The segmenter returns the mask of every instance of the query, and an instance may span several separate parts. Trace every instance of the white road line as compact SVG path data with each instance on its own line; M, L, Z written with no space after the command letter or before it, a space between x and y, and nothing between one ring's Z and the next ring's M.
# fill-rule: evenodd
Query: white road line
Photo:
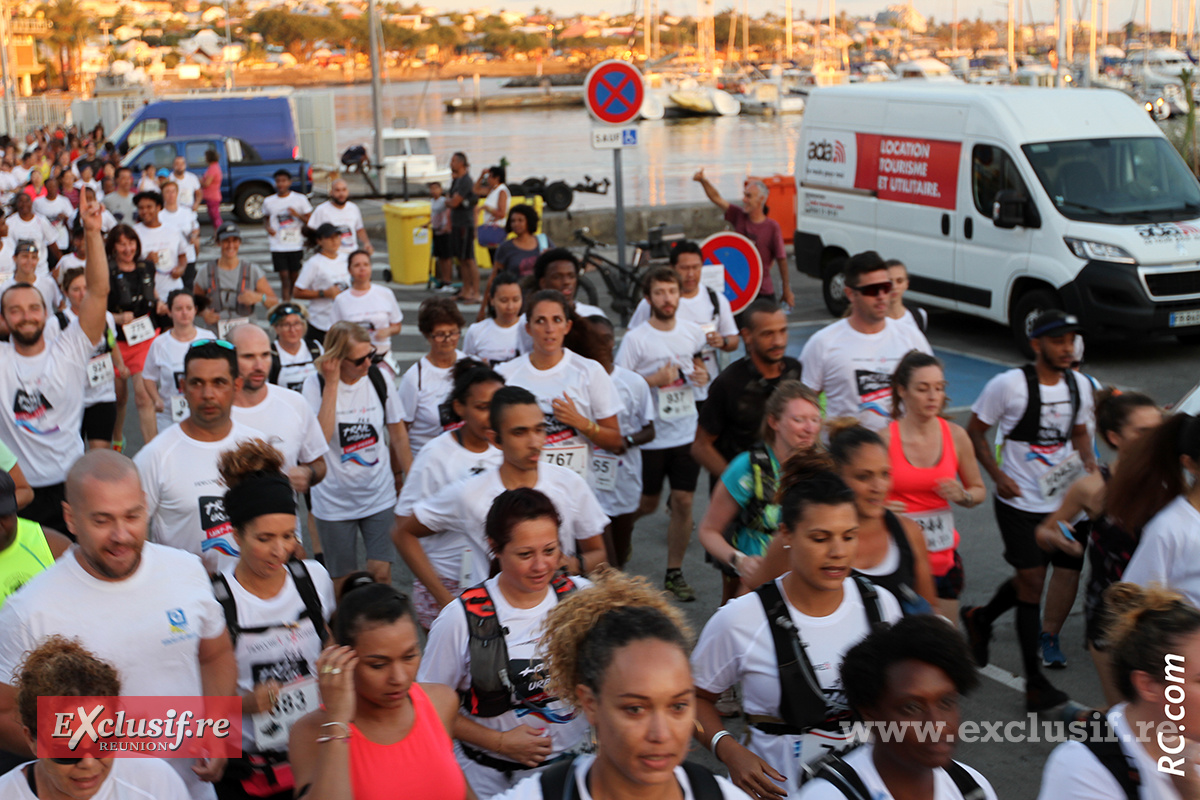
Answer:
M992 664L988 665L980 669L980 673L990 678L1003 685L1022 693L1026 692L1024 679L1013 674Z

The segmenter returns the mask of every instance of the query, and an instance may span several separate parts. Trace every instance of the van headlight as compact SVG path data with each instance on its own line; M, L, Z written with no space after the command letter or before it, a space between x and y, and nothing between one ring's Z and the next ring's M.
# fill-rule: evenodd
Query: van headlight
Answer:
M1064 242L1076 257L1086 260L1093 260L1135 265L1137 261L1134 257L1121 247L1104 243L1068 237L1064 237Z

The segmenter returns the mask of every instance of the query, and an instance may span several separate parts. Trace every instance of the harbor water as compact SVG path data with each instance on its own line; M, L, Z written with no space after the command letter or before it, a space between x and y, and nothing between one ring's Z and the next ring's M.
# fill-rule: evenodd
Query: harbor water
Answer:
M474 96L472 79L384 84L383 121L387 127L397 118L407 119L408 126L429 129L433 150L443 164L455 150L467 153L473 175L507 157L509 182L520 182L529 177L546 177L548 181L563 180L572 186L588 175L598 181L614 177L612 151L591 148L592 122L583 108L447 113L444 101L461 96ZM745 116L671 119L638 122L639 144L623 153L625 201L630 207L704 201L703 189L691 177L700 167L728 200L740 200L742 180L748 175L794 174L801 115L767 117ZM339 153L355 143L374 149L370 86L346 86L335 89ZM612 191L606 196L576 192L572 209L612 208ZM527 89L500 89L504 79L481 79L481 94L531 91Z

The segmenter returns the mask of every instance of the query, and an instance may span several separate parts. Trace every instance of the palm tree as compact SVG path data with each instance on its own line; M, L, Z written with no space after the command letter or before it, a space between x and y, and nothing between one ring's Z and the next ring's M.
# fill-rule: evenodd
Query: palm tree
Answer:
M57 52L58 70L61 77L63 90L69 90L80 63L83 43L94 34L93 21L83 9L79 0L56 0L41 6L44 17L53 23L53 29L47 39Z

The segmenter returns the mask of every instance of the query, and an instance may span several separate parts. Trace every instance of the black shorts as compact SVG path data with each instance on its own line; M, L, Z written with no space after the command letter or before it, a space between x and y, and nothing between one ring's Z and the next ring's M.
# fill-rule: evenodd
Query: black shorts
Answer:
M115 401L97 403L84 409L81 426L81 435L85 442L92 440L111 441L117 416L117 406Z
M442 233L432 235L432 254L435 258L444 259L452 257L452 248L451 235L448 233Z
M453 227L449 235L450 239L450 253L449 257L463 261L474 259L475 231L474 227Z
M938 598L948 600L957 600L961 594L964 586L964 571L962 558L959 552L955 549L953 566L942 576L934 576L935 587Z
M671 490L677 491L692 492L696 490L700 466L692 456L690 443L670 448L649 450L642 447L643 488L641 493L645 496L656 496L661 494L664 477L668 479Z
M323 346L324 344L324 339L327 331L316 328L309 323L304 336L304 339L311 342L314 342Z
M1056 567L1082 571L1084 556L1074 557L1059 550L1049 553L1041 549L1036 542L1036 529L1047 514L1023 511L1015 508L996 497L994 501L994 510L998 526L1005 546L1004 555L1005 560L1016 569L1027 569L1043 567L1050 563Z
M303 251L293 251L289 252L272 252L271 254L274 270L277 272L284 272L299 273L302 267L303 257Z

